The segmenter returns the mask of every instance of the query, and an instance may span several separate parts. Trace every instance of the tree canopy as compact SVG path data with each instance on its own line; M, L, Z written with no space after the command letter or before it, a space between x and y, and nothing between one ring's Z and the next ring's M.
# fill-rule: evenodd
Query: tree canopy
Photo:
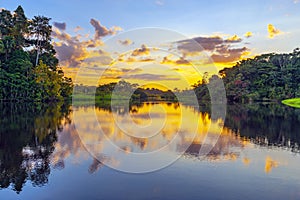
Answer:
M34 16L32 20L27 18L22 7L18 6L14 13L4 9L0 12L0 100L5 101L55 101L70 97L71 96L73 84L70 78L64 77L64 73L58 66L58 60L55 56L56 53L52 44L51 43L51 37L52 27L49 23L51 19L43 16Z
M225 88L228 102L268 101L272 101L298 97L300 96L300 49L296 48L292 53L277 54L273 53L260 55L253 58L241 61L231 68L225 68L219 71L219 78L222 78ZM204 81L200 81L193 86L199 99L209 100L210 98L209 92L207 88L207 84L211 84L217 77L216 75L208 79L204 79Z

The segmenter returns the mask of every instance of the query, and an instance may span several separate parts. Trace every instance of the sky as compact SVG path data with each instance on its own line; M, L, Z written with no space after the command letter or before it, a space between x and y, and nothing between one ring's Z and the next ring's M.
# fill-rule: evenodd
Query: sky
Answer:
M264 53L277 52L289 52L300 46L300 0L274 0L230 1L214 0L209 1L189 0L98 0L74 1L44 0L39 2L31 0L1 0L0 7L13 11L20 5L24 8L26 16L30 18L36 15L41 15L52 18L51 22L53 26L53 43L62 67L66 75L72 77L75 83L91 85L113 82L123 79L143 85L161 84L168 88L187 88L201 78L204 72L214 73L225 67L230 67L240 60Z

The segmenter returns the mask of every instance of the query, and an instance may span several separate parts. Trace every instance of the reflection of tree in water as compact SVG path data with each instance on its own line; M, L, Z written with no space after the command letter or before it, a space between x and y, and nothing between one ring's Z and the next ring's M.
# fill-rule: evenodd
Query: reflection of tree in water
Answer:
M10 104L6 103L0 105L1 114L0 119L0 188L7 188L11 186L16 192L22 191L22 188L26 181L30 180L34 186L40 186L46 184L50 173L49 156L53 152L56 139L56 129L62 129L62 120L64 119L65 123L70 123L68 116L70 111L69 106L61 105L49 105L46 109L38 105L18 104Z
M263 104L241 105L229 105L227 108L227 114L225 122L225 127L232 129L235 133L240 135L251 140L252 142L261 146L266 146L270 147L274 146L287 148L294 152L299 152L300 150L299 143L300 145L300 109L292 108L284 105L273 103L275 104Z
M300 110L276 103L269 103L267 104L253 104L247 105L243 104L227 105L227 113L222 133L218 139L217 143L212 148L210 152L206 156L207 159L212 160L226 159L233 160L239 156L239 152L235 149L244 148L244 144L250 142L260 146L264 146L269 148L276 147L287 149L293 152L300 153ZM186 150L184 155L188 157L198 157L202 145L201 143L193 142ZM207 111L212 122L210 110L200 106L198 111L202 113ZM197 108L195 107L195 112L197 112ZM179 150L182 146L178 146ZM188 106L192 108L194 106Z
M124 115L128 113L129 112L136 112L139 108L143 106L143 103L139 102L130 102L123 100L125 101L109 101L106 100L102 101L97 101L95 105L97 109L99 109L111 112L115 112L120 115Z

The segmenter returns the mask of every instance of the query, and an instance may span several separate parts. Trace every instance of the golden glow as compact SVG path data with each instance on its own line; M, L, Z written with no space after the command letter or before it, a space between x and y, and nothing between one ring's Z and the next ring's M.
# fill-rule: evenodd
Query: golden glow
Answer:
M272 24L268 24L268 37L271 39L275 37L277 35L282 33L279 29L275 28Z
M253 33L251 32L247 32L243 35L247 38L254 36L253 35Z
M68 125L64 128L63 137L59 137L59 142L56 143L55 151L52 157L52 163L58 163L73 154L77 155L78 159L83 159L87 157L89 153L86 153L84 144L96 144L91 147L93 151L101 153L106 145L104 137L106 137L120 148L126 154L139 151L146 152L151 152L163 147L171 141L178 135L180 139L176 144L175 149L171 148L170 151L174 151L177 148L191 144L196 148L200 148L205 138L220 134L220 131L222 131L217 142L214 146L211 153L206 158L211 161L226 160L236 160L240 156L230 148L244 148L248 143L236 136L230 129L226 128L221 129L220 125L224 122L220 120L212 121L208 113L200 113L192 107L183 106L177 103L161 103L157 104L151 103L146 103L140 106L136 105L131 107L131 111L127 113L124 108L120 108L118 112L124 114L114 114L105 109L98 108L95 110L98 122L96 124L93 120L94 107L80 108L75 108L77 121L76 128L84 131L84 133L77 132L73 124ZM146 127L145 131L138 133L134 137L129 135L122 130L116 122L116 116L117 121L122 122L122 127L127 127L129 131L134 131L130 129L134 123L139 126ZM105 135L101 135L97 126L99 122L101 129ZM160 130L153 136L151 136L155 130ZM198 124L194 127L192 124ZM187 150L188 155L190 150ZM114 162L118 163L115 159Z
M245 157L246 158L242 158L244 159L242 160L244 164L244 165L248 166L250 163L251 162L249 158Z
M234 35L228 38L227 37L227 41L241 41L241 38L236 35Z
M272 159L271 157L267 156L265 160L265 171L266 173L270 173L274 167L275 168L278 167L278 162Z

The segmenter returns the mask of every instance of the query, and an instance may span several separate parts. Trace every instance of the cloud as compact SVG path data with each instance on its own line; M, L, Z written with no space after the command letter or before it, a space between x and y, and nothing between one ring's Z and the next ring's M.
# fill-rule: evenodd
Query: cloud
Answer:
M66 28L66 23L65 22L61 23L59 22L55 22L53 23L54 27L58 28L60 30L64 31Z
M156 0L155 3L156 5L163 6L164 5L164 1L162 0Z
M131 79L145 80L149 81L153 81L164 80L164 81L169 80L176 81L181 79L177 78L171 77L167 75L152 74L148 73L143 73L145 74L138 74L126 75L122 76L122 78Z
M295 4L299 3L299 0L295 0L293 1Z
M183 57L178 58L180 59L174 60L171 59L167 56L165 56L161 62L161 64L165 64L180 65L190 65L190 62Z
M53 44L58 56L61 65L68 67L79 67L79 66L82 62L88 58L95 57L94 60L97 59L97 64L101 64L105 63L106 64L110 58L106 58L103 56L107 56L106 53L100 50L90 50L90 48L94 48L103 45L102 41L89 39L83 40L79 39L82 37L80 35L74 36L72 36L66 33L62 32L61 32L57 29L53 29L52 36L56 40ZM86 62L91 62L91 60L87 60ZM102 56L101 58L100 60L100 56Z
M87 54L86 46L82 45L82 43L75 37L73 37L66 33L62 33L57 30L53 30L52 35L53 37L59 40L59 42L54 42L53 44L58 56L58 58L62 65L66 65L69 67L77 67L84 58L86 58Z
M93 63L101 65L109 65L112 61L113 59L111 57L104 55L99 55L101 56L96 56L89 58L87 58L83 61L89 63Z
M138 73L142 71L142 69L136 68L132 69L134 68L117 68L113 67L115 68L108 68L102 73L101 78L110 79L121 79L126 77L124 76L129 76L129 74Z
M123 40L118 40L119 43L125 46L127 46L133 44L133 43L130 39L127 39Z
M228 46L224 46L217 49L217 53L212 54L211 57L214 62L219 63L231 63L240 60L242 56L246 54L248 50L246 47L239 48L235 48L229 49Z
M96 39L100 39L104 37L109 35L113 35L117 33L117 31L123 30L122 29L122 28L115 26L109 29L104 26L101 25L99 20L98 22L97 20L92 18L90 21L90 23L95 29L95 33L94 38Z
M234 36L228 38L225 40L224 41L224 42L229 43L237 43L242 41L242 39L236 35L232 35Z
M279 29L275 28L272 24L268 24L268 37L272 39L277 35L279 34L283 34L282 33Z
M135 49L132 53L131 55L133 56L137 56L148 55L150 54L150 49L147 47L146 46L144 43L142 46L141 44L141 48Z
M244 37L249 38L253 36L253 33L251 32L246 32L244 35Z
M177 49L183 54L183 58L190 56L194 56L197 55L203 51L206 51L207 54L210 55L214 62L221 63L228 63L232 64L235 62L240 60L245 55L249 53L248 51L249 49L245 47L236 47L241 44L242 40L238 35L234 35L225 39L220 36L210 36L204 37L202 36L180 41L178 41ZM185 64L189 63L188 62L182 63L179 61L173 61L165 57L162 63ZM189 57L189 61L192 62L191 57Z
M79 32L77 31L83 30L83 28L79 26L76 26L74 30L74 32Z
M180 50L184 53L189 52L200 52L204 50L206 50L210 51L214 50L216 46L223 43L225 41L219 36L214 36L210 37L197 37L190 39L179 41L178 42L178 50Z

